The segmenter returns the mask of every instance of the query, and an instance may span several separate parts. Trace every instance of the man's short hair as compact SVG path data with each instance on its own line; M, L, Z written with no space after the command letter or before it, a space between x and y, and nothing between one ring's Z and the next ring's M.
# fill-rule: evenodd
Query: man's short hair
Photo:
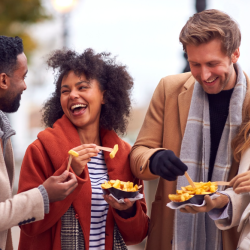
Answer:
M23 53L23 46L22 39L19 37L18 36L14 37L0 36L0 73L5 73L9 75L13 75L11 74L15 71L17 64L17 56L22 53Z
M238 25L230 16L223 12L215 9L209 9L195 14L190 18L182 29L180 34L179 39L183 46L184 51L186 52L186 45L199 45L203 43L206 43L216 38L220 38L222 46L222 50L226 55L230 57L237 48L239 48L241 41L241 33Z

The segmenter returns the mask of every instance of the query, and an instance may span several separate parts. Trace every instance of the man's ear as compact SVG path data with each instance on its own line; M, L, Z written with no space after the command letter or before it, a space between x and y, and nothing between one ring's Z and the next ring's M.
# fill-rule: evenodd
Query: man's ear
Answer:
M5 74L7 73L1 73L0 76L0 89L5 90L7 90L9 86L9 81L10 83L9 77Z
M234 63L235 64L238 60L240 56L240 51L238 47L233 53L231 57L232 63Z

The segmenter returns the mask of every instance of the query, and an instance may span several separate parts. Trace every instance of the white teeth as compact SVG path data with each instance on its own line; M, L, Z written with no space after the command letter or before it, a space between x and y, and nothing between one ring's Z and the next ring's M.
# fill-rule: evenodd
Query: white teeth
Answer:
M209 81L208 80L205 82L210 83L216 80L217 78L216 76L215 78Z
M81 104L78 104L71 106L71 110L75 110L73 109L80 107L86 108L87 106L88 105Z

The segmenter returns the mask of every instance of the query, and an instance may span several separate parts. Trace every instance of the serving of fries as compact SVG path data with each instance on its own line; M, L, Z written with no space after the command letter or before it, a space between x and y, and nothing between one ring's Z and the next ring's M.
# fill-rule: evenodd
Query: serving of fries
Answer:
M133 182L125 182L118 180L111 180L107 182L105 180L105 183L100 186L104 189L108 189L112 187L113 187L120 190L130 192L134 192L138 191L138 185L133 185Z
M177 202L181 202L186 201L193 197L195 195L204 195L214 193L218 188L218 186L216 182L205 182L207 183L199 182L194 182L195 186L195 188L194 188L190 185L189 185L185 187L181 187L181 190L177 190L176 193L177 194L169 194L169 199L172 201Z

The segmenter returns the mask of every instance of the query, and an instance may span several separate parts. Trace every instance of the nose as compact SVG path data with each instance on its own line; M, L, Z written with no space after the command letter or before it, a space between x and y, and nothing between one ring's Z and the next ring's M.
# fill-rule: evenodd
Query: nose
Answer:
M78 91L77 91L73 89L74 90L71 90L69 95L70 99L73 99L71 100L78 98L79 96Z
M24 90L28 89L27 88L26 82L24 80Z
M202 81L206 81L210 78L211 74L211 73L208 67L204 66L201 68L201 77Z

